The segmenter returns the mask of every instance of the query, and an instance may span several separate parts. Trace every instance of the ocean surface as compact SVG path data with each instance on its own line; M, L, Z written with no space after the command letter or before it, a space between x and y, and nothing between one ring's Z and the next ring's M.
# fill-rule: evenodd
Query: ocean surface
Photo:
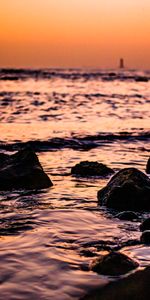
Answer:
M97 205L97 191L108 183L109 178L76 178L70 175L71 167L82 160L98 161L104 163L116 171L125 167L136 167L145 172L146 163L150 155L150 71L128 70L46 69L42 70L0 69L0 152L11 154L29 144L34 148L45 171L50 177L54 185L49 190L0 192L0 259L1 265L0 280L1 286L0 299L13 300L47 300L51 299L60 300L70 300L79 299L91 290L112 280L110 277L97 275L96 273L87 270L87 266L97 254L103 253L102 244L113 247L125 245L127 241L139 239L140 235L139 228L140 221L136 222L122 221L114 217L115 213ZM123 252L136 259L142 268L150 263L150 248L142 245L121 248ZM144 212L138 215L141 219L150 214Z

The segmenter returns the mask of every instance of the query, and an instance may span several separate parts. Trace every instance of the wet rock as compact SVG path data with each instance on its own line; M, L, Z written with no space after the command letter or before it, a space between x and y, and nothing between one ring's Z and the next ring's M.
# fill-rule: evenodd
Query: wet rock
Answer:
M121 170L113 176L106 186L98 192L98 198L99 204L104 205L108 206L107 207L119 210L132 210L136 211L143 210L150 210L150 180L147 175L135 168L126 168Z
M96 254L94 251L86 249L82 249L80 252L80 256L81 255L85 257L93 257L97 256L97 252Z
M129 276L116 281L112 282L93 291L88 295L81 299L84 300L121 300L144 300L149 299L150 289L149 279L150 277L150 267L147 267L146 269L135 272L134 274L130 274Z
M149 157L146 167L146 173L149 174L150 174L150 159Z
M136 76L135 79L135 81L140 82L148 82L149 80L147 77L143 76Z
M121 253L117 252L110 252L109 254L102 256L101 256L92 262L90 269L98 273L103 275L107 275L116 276L125 274L134 269L138 267L138 263L127 256Z
M77 164L71 169L71 174L74 175L83 177L94 176L106 176L114 173L114 171L112 169L101 163L90 161L84 161Z
M3 165L8 158L8 155L3 153L0 153L0 166Z
M126 220L130 221L138 219L138 216L135 212L131 211L126 211L118 213L115 217L121 220Z
M144 244L150 244L150 230L147 230L143 232L141 236L140 241Z
M53 185L50 179L45 173L39 161L37 156L33 150L29 148L20 151L12 155L0 155L0 190L24 189L38 189L47 188Z
M145 220L140 224L140 231L150 230L150 218L149 218Z
M111 72L107 74L111 77L115 77L117 74L115 72Z

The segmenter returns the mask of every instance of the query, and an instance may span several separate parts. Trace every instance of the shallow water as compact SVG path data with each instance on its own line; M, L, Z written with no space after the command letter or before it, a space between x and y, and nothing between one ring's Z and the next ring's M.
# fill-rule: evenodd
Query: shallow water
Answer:
M0 202L1 278L0 277L1 287L0 299L48 299L65 300L78 299L96 286L104 284L112 279L86 270L94 255L101 253L102 245L114 247L132 239L140 239L139 222L125 222L114 218L114 213L97 205L97 191L107 183L109 178L102 179L98 178L84 179L72 177L69 172L73 165L82 160L98 160L117 170L124 167L133 166L144 171L150 152L150 73L137 71L73 70L0 70L0 117L1 125L0 152L11 153L20 149L28 142L35 149L44 168L53 181L54 186L48 190L38 191L17 191L0 193ZM123 251L138 260L141 266L148 265L150 260L150 248L139 245L124 248ZM139 216L143 218L149 213L144 213Z

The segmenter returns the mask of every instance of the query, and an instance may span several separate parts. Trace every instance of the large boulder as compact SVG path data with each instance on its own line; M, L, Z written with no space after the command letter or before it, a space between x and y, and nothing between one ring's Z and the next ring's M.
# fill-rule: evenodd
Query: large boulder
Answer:
M40 189L47 188L53 185L50 179L47 174L46 175L39 161L37 156L33 150L29 148L20 151L12 155L2 154L0 154L0 190L24 189Z
M138 267L138 263L124 254L123 254L119 252L110 252L109 254L101 256L97 258L92 262L91 267L90 269L100 274L105 275L117 276L125 274L134 269Z
M146 173L149 174L150 174L150 157L147 162L146 169Z
M105 176L113 174L115 172L112 169L101 163L96 162L92 161L83 161L77 164L73 167L72 166L71 173L72 175L84 177L95 176Z
M122 278L113 282L111 282L105 286L93 291L88 295L81 299L84 300L121 300L144 300L149 299L150 291L150 286L149 282L150 274L150 267L145 268L147 269L142 270L138 270L138 271L134 273L129 275L128 277Z
M107 207L119 210L136 210L134 211L143 210L150 210L150 180L147 175L146 175L137 169L135 168L126 168L121 170L111 178L106 187L105 187L99 191L98 192L98 198L99 204L104 205L108 206Z

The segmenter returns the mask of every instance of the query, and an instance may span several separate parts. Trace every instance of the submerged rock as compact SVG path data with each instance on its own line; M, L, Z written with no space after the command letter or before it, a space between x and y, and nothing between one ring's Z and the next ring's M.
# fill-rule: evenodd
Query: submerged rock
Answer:
M150 218L149 218L145 220L140 224L140 229L141 231L150 230Z
M102 256L98 257L97 259L92 262L90 269L98 273L103 275L107 275L116 276L125 274L134 269L138 267L138 263L127 256L121 253L117 252L110 252L109 254Z
M98 192L98 200L101 205L106 205L107 207L119 210L133 210L137 211L142 210L150 210L150 180L147 175L135 168L126 168L121 170L111 178L106 187L105 187L99 191Z
M131 211L126 211L118 213L115 217L121 220L126 220L130 221L138 219L138 216L135 212Z
M149 157L146 167L146 173L149 174L150 174L150 159Z
M37 156L33 150L29 148L20 151L12 155L0 155L0 190L24 189L38 189L47 188L53 185L50 179L44 171L39 161Z
M84 161L77 164L71 169L71 174L74 175L83 177L96 176L106 176L114 173L113 169L112 169L101 163L90 161Z
M141 236L140 241L144 244L150 244L150 230L147 230L143 232Z

